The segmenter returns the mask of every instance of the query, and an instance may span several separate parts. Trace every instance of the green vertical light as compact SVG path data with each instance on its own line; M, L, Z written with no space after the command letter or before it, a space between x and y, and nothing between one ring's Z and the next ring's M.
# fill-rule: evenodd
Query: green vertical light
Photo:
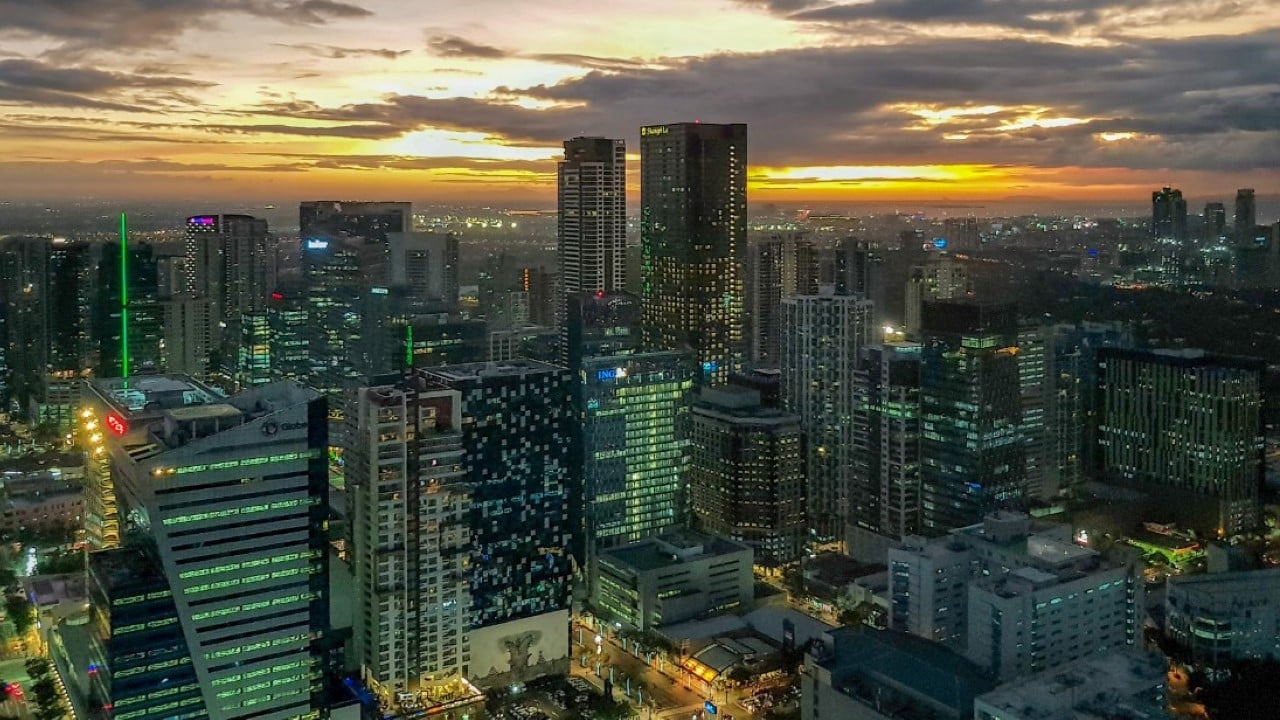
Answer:
M405 359L406 369L412 369L413 365L413 332L411 323L407 323L406 326L405 353Z
M121 319L121 376L128 379L129 371L128 310L128 267L127 244L127 227L126 214L122 212L120 216L120 297Z

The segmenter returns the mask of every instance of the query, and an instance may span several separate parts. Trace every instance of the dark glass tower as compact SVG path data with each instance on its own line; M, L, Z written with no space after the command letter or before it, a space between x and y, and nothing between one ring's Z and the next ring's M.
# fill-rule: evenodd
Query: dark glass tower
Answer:
M970 301L941 301L924 303L920 391L922 435L921 448L921 532L932 537L979 521L991 509L1021 503L1029 493L1025 471L1026 445L1021 431L1023 412L1021 397L1017 314L1012 304L989 304Z
M685 123L641 128L641 230L643 274L642 293L643 307L642 334L645 344L652 349L690 349L698 365L701 384L723 384L745 357L742 274L746 253L747 129L745 124L728 125Z
M1152 237L1158 241L1186 242L1187 237L1187 206L1180 190L1166 187L1152 193Z

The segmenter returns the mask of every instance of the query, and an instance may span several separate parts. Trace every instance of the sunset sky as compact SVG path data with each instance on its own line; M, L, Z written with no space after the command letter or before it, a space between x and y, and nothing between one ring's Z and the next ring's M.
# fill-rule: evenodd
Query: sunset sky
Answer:
M624 138L637 151L640 125L696 119L750 124L751 201L1003 200L1017 197L1141 202L1153 186L1175 184L1192 196L1233 197L1235 187L1252 186L1261 194L1280 193L1280 0L232 0L0 0L0 200L62 198L295 200L308 197L544 205L553 201L555 164L563 138L584 134Z

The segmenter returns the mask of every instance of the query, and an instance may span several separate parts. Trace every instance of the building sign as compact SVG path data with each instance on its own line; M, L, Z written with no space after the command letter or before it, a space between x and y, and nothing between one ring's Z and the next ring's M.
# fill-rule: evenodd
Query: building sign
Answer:
M118 436L124 435L128 429L127 423L118 415L114 413L108 413L104 418L104 425L113 433Z
M212 226L216 225L216 217L212 216L198 216L189 218L188 223L189 225L202 226Z
M306 249L311 250L322 250L327 249L329 245L328 241L320 239L308 239L306 242Z
M669 128L666 126L649 126L641 128L641 136L644 137L665 135L669 133Z
M705 712L709 715L717 715L718 709L716 705L711 701L709 700L704 702L704 708Z

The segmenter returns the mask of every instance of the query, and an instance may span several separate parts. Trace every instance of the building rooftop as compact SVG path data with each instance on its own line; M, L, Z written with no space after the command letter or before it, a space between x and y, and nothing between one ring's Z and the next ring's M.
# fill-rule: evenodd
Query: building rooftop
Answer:
M686 531L661 535L603 552L602 556L609 558L638 572L645 572L708 558L752 551L749 546L719 537Z
M974 698L993 689L997 684L974 663L942 645L910 634L894 631L878 631L862 628L842 628L831 632L831 653L818 663L831 672L833 685L845 694L865 702L873 702L872 697L884 700L886 694L896 696L906 704L939 705L949 709L955 717L967 717L971 714Z
M151 375L126 378L97 378L89 381L90 388L125 417L131 417L155 414L156 410L169 410L198 405L211 405L225 402L227 397L217 390L187 376L179 375Z
M1159 658L1123 652L1094 657L1024 679L1011 681L978 698L979 704L1023 720L1107 720L1113 718L1129 718L1138 719L1168 717L1165 711L1164 684L1166 680L1164 664Z
M511 376L519 376L531 373L553 372L563 370L560 366L535 360L525 359L511 359L498 362L479 362L444 366L422 369L425 373L439 377L447 381L455 381L473 378Z

